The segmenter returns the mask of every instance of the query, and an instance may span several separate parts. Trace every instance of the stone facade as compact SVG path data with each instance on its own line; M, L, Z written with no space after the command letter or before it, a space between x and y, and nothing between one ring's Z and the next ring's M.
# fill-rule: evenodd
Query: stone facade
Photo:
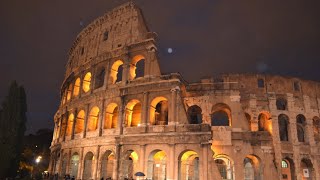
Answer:
M156 33L149 32L140 9L130 2L112 10L94 21L80 33L70 51L64 81L61 88L61 103L54 118L55 126L51 150L51 160L49 170L51 174L58 173L60 177L69 174L77 179L136 179L135 172L143 172L148 179L165 180L186 180L243 179L247 180L306 179L319 179L320 148L318 144L320 140L319 130L320 126L319 111L320 83L296 78L255 74L227 74L217 78L203 79L197 83L188 83L177 73L161 74L157 56Z

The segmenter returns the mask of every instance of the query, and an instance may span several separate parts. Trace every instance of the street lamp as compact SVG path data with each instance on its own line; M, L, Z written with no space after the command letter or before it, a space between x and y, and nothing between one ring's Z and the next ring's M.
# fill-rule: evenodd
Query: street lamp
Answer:
M42 157L43 156L38 156L35 161L38 165L40 161L41 161Z

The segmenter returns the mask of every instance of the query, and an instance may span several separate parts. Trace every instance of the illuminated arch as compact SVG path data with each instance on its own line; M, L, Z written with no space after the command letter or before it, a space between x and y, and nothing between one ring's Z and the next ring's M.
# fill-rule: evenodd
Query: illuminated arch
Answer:
M125 152L124 155L121 172L123 172L123 175L129 179L133 179L134 175L134 173L138 171L137 166L138 168L138 162L139 158L137 153L136 152L132 150L129 150Z
M165 152L161 150L154 150L149 154L148 161L147 177L148 179L152 179L165 180L166 176L166 172L167 156Z
M183 151L179 156L179 160L178 169L179 179L199 179L199 168L200 164L199 157L198 153L192 150L185 150L187 151Z
M116 103L112 103L108 105L106 109L105 114L104 129L109 129L118 127L117 126L118 117L119 111L118 113L119 109L118 106Z
M137 64L140 60L141 61L145 60L145 57L141 55L137 55L135 56L134 56L131 62L130 69L130 80L134 79L135 77L136 79L137 73ZM144 71L144 69L139 69L139 71ZM142 72L140 76L143 76L144 72L143 73ZM144 66L140 67L143 68L144 68ZM143 63L144 65L144 62Z
M91 152L87 152L84 158L84 160L83 175L83 179L93 179L93 175L92 171L93 172L95 157L93 153Z
M90 111L88 121L87 128L88 126L87 130L90 131L95 131L97 129L97 125L99 120L99 108L96 106L94 106Z
M223 103L219 103L215 105L212 108L211 113L212 111L211 118L211 125L214 126L230 126L232 125L231 120L232 120L231 115L231 110L229 106Z
M73 91L73 96L75 96L75 97L79 95L80 90L80 86L81 80L80 78L77 78L75 82L74 88Z
M85 111L83 110L81 110L77 115L75 130L75 134L77 134L83 132L84 128L85 115Z
M285 158L281 160L281 173L283 177L284 178L290 180L294 178L295 176L295 170L294 161L292 159L288 158Z
M217 155L214 159L215 163L218 168L219 171L222 178L223 179L233 179L234 177L234 163L231 158L225 155Z
M74 121L74 115L71 113L68 118L67 125L67 130L66 135L69 136L72 134L72 130Z
M262 170L263 170L261 165L261 161L259 157L255 155L247 155L243 162L244 170L244 178L245 180L249 180L262 179L263 174Z
M67 92L67 101L69 101L71 99L72 95L72 91L73 87L72 83L70 84L69 84Z
M122 74L119 74L118 76L119 70L119 68L123 65L123 61L122 60L118 60L116 61L115 61L111 67L110 74L110 83L113 84L117 82L120 82L122 79ZM121 80L120 78L121 76Z
M71 177L74 176L76 180L77 178L78 170L80 157L78 153L74 153L71 157L70 162L70 172L69 170Z
M86 73L86 74L83 80L83 84L82 87L84 92L88 92L90 90L91 80L91 76L92 76L90 72Z
M150 108L150 124L155 125L167 125L168 123L168 100L164 97L157 97L152 100Z
M272 125L271 116L269 112L263 111L265 112L261 112L258 116L258 130L261 131L268 131L271 135L272 131Z
M126 119L125 124L126 122L126 127L135 127L140 125L141 121L141 102L135 99L129 102L126 107Z
M110 150L107 150L103 155L101 159L101 171L100 178L105 178L105 179L109 178L111 179L113 175L113 168L115 163L114 160L115 162L115 157L114 153Z

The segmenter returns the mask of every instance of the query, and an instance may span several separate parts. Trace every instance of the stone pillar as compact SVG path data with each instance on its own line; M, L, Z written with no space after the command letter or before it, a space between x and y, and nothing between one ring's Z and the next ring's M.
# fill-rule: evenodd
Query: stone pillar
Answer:
M202 155L200 157L199 162L200 160L199 171L199 179L203 179L204 180L209 179L208 176L209 169L208 168L208 158L209 160L208 153L208 146L210 145L206 144L202 144L204 145L201 145L202 153L201 151Z
M84 154L84 149L82 146L80 153L79 163L78 170L77 179L82 179L84 164L83 166L84 161L84 157L83 152Z
M129 78L130 74L130 63L127 62L129 61L125 59L128 59L127 55L124 60L123 68L122 77L122 84L126 84Z
M169 120L168 125L172 125L176 124L176 106L177 92L175 91L178 91L174 88L172 89L171 90L171 97L170 110L172 111L169 111Z
M119 106L118 116L117 129L120 134L123 134L123 123L125 120L125 106L122 98L121 96L121 100Z
M178 178L177 173L174 172L178 169L176 169L176 165L175 165L177 160L175 158L175 144L171 144L169 145L170 147L169 160L167 161L168 163L167 173L168 177L167 175L167 180L177 180Z
M89 108L89 104L86 104L85 107L85 118L84 123L83 138L87 137L86 136L87 128L88 118L89 120L89 115L90 111L89 113L90 109Z
M104 88L102 89L106 90L108 88L110 75L111 70L110 61L107 61L107 64L105 68L105 72L104 83Z
M301 159L299 153L299 151L295 150L295 147L294 149L293 158L295 170L295 173L297 180L302 180L302 175L300 166L301 164ZM290 165L292 165L291 163Z
M98 173L100 169L99 167L100 153L100 145L98 145L96 151L96 155L94 167L93 172L93 179L98 179L99 177Z
M101 136L102 135L103 125L104 120L105 116L105 109L104 104L105 106L105 100L101 100L100 109L99 115L98 130L98 136Z
M148 106L149 108L148 103L148 92L144 92L143 95L143 100L142 109L141 120L142 118L141 126L146 126L148 122L149 117L148 114L149 114L148 111L149 110Z
M146 145L140 145L140 153L139 162L140 160L139 165L139 171L140 171L146 174L146 170L145 165L146 163L144 162L148 161L146 159L146 155L145 153L146 149ZM148 157L147 158L148 160Z
M119 179L120 163L120 145L118 144L116 145L115 154L115 158L114 162L113 171L112 179L117 180Z
M313 123L312 118L307 118L306 122L305 131L305 135L310 145L311 146L315 146L315 141L313 127ZM312 120L309 120L310 119Z

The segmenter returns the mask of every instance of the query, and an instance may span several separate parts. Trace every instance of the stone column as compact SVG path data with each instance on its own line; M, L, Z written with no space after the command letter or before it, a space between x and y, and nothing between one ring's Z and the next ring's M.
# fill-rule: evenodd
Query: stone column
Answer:
M315 146L315 141L313 127L313 123L312 118L308 118L306 121L305 132L305 136L306 136L308 141L310 145L311 146ZM309 120L310 119L312 120Z
M141 126L146 126L148 122L149 117L148 116L149 112L148 114L149 107L148 109L149 105L148 107L148 94L149 94L148 92L144 92L143 94L143 98L142 111L142 115L141 120L142 118Z
M123 123L125 120L125 108L123 97L121 97L121 100L119 105L118 118L117 125L117 129L120 134L123 134Z
M104 104L105 106L105 100L102 99L101 102L99 115L98 130L98 136L101 136L102 135L103 125L104 120L105 116L105 109Z
M168 125L172 125L176 124L176 104L177 92L175 91L178 91L174 88L172 89L171 90L171 97L170 110L172 111L169 111L169 120Z
M90 104L86 104L85 107L85 116L84 123L83 138L87 137L86 136L87 128L88 118L89 120L89 112L90 114L89 110L90 112L89 105Z
M208 158L209 160L208 153L208 144L203 144L202 146L201 144L202 153L201 151L202 155L200 160L199 158L200 163L199 168L199 179L204 179L204 180L208 179L208 171L209 173L208 164Z
M84 160L84 157L83 152L84 154L84 149L82 146L80 153L79 163L78 170L77 179L82 179L84 165L83 167Z
M93 171L93 179L98 179L99 177L98 173L100 169L99 167L100 153L100 145L98 145L96 150L96 154L95 163Z
M148 161L144 158L146 158L145 156L146 146L144 145L140 145L140 153L139 162L140 160L139 165L139 171L140 171L146 174L145 162ZM148 157L147 158L148 160Z
M122 84L126 84L128 79L129 79L130 73L130 63L128 55L125 55L123 58L123 63L124 61L123 67L122 78L121 82L122 80Z
M175 155L175 144L170 144L169 147L170 145L170 149L169 160L166 162L168 162L167 175L168 175L167 180L177 180L178 178L177 173L174 172L177 170L175 166L176 162Z
M74 113L74 117L72 127L71 135L71 139L74 139L75 127L77 120L77 109L75 109ZM66 122L68 128L69 115L67 118L67 124ZM67 132L67 127L66 130Z

